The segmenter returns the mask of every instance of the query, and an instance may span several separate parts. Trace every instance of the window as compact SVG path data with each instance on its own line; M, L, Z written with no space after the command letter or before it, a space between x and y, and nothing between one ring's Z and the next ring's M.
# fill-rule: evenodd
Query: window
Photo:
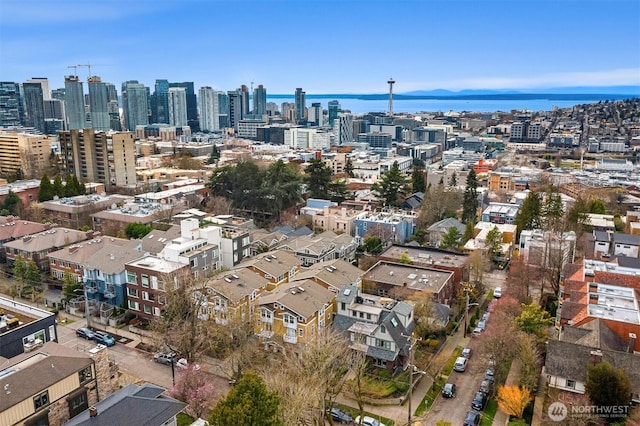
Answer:
M148 275L143 275L145 274L141 275L141 283L143 287L149 287L149 279Z
M91 366L89 366L83 369L84 370L79 371L79 375L80 383L83 384L88 381L89 381L93 378L92 374L92 370Z
M289 314L284 314L283 317L283 321L285 324L294 325L296 322L296 318L293 316Z
M137 275L135 272L127 271L127 283L136 284L137 284Z
M67 400L69 411L70 417L74 417L81 412L87 409L88 407L87 393L86 388L82 387L78 392L75 392L68 397L67 396Z
M567 379L566 382L566 387L574 389L575 387L576 382L572 380Z
M129 309L139 311L139 303L131 300L130 301L129 299L128 304Z
M148 301L150 300L149 293L147 291L143 291L142 294L142 296L143 300Z
M380 332L384 334L385 332L386 334L386 329L384 325L381 325L380 328Z
M40 394L33 398L34 403L34 407L36 411L48 405L50 401L49 402L49 398L48 389Z
M153 313L152 312L152 307L148 305L144 304L146 305L143 305L143 307L144 313L149 314Z
M299 337L302 337L304 335L304 331L301 327L300 329L299 327L298 332Z
M128 287L127 288L127 292L128 296L138 298L138 290L134 288Z
M346 310L346 304L345 302L341 302L341 309L342 311Z

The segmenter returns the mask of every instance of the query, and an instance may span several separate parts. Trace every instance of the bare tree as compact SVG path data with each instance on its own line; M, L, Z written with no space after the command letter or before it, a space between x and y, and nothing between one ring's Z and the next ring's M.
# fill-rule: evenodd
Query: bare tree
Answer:
M206 211L215 215L226 215L231 214L232 210L232 202L228 199L224 197L218 196L212 196L207 199L205 205L205 209Z

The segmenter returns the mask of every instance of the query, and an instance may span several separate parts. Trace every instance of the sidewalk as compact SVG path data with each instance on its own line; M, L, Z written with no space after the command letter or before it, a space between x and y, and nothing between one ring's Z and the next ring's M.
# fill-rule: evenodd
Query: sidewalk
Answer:
M367 404L364 405L364 410L377 416L381 416L393 420L396 425L406 425L408 422L408 401L401 405L400 398L395 398L380 401L377 405ZM446 362L456 347L465 347L469 340L469 337L464 337L463 328L459 327L453 335L449 336L434 360L434 367L429 370L440 372ZM412 391L411 408L414 413L433 384L433 378L425 374ZM336 400L339 403L357 409L357 402L341 393ZM412 418L416 425L423 418L420 416L416 416L412 414ZM383 405L386 401L389 404Z
M511 386L520 384L519 383L521 367L521 363L520 359L516 358L512 361L508 375L506 379L505 384ZM496 412L493 422L493 426L503 426L507 424L509 420L509 416L498 409Z

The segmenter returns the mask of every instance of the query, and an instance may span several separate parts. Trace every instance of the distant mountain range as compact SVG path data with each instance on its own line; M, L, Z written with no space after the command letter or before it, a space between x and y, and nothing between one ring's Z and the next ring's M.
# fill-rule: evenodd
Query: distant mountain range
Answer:
M495 90L463 90L457 92L441 89L427 91L423 90L392 94L395 100L426 99L490 100L526 100L535 99L588 101L599 100L617 100L629 98L640 97L640 86L629 86L583 87L577 86L556 88L517 90L513 89ZM307 98L326 99L350 99L373 100L383 100L388 99L388 93L368 94L314 94L306 93ZM270 94L269 98L292 98L294 94Z

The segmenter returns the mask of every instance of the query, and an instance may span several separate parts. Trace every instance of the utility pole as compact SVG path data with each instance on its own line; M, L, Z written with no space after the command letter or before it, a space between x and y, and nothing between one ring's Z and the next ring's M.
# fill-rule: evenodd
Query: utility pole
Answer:
M413 378L414 374L426 374L425 370L420 372L414 364L414 356L415 346L419 340L423 340L420 338L415 338L413 334L409 336L402 335L403 337L407 337L410 339L409 356L409 361L408 366L409 370L409 382L408 405L408 425L411 426L412 424L412 407L413 385L414 385ZM410 341L413 340L413 342Z

